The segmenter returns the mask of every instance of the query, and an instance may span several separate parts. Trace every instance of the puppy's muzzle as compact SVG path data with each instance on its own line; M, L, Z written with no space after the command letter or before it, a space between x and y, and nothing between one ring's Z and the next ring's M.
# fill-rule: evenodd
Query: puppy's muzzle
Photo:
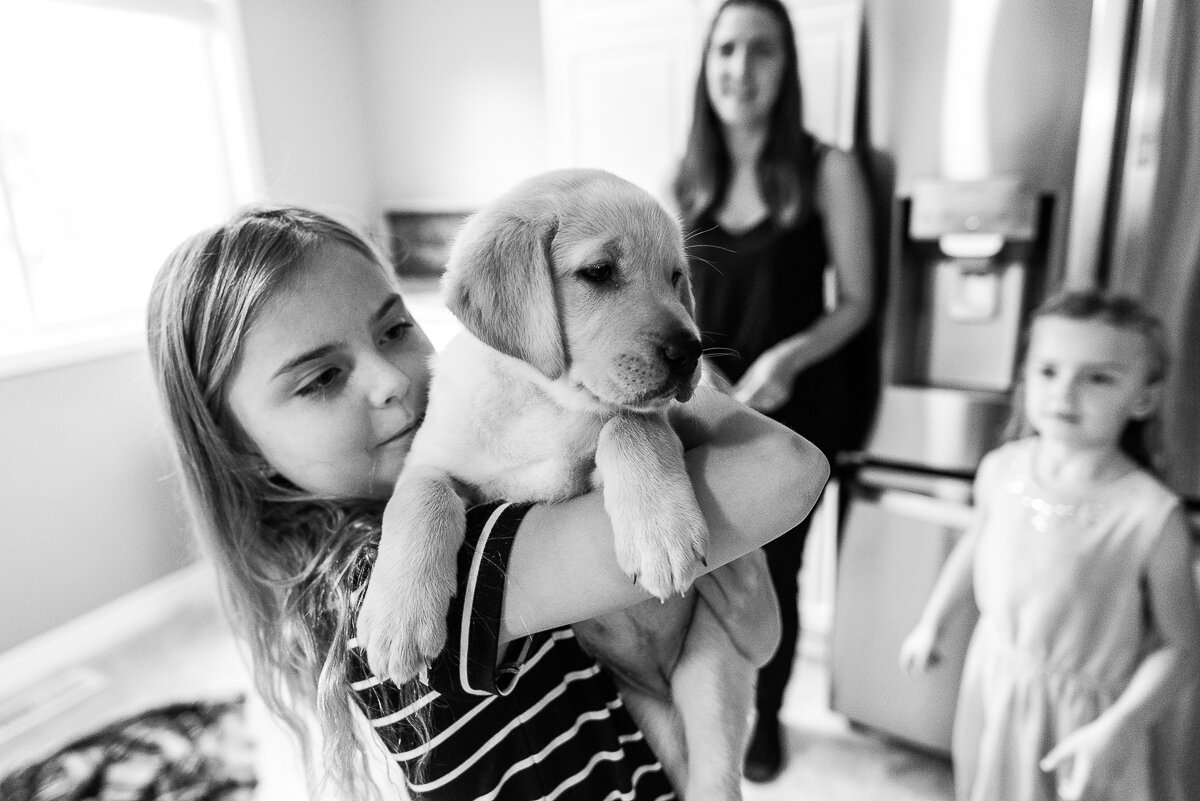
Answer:
M693 381L702 351L700 340L686 331L668 339L661 347L661 355L668 368L671 382L676 390L676 398L685 403L691 397L693 389Z

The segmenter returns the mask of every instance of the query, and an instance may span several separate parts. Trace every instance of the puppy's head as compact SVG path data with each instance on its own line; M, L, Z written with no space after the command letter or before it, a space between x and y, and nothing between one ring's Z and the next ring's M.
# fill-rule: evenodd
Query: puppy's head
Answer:
M528 179L468 220L460 231L451 252L444 283L446 303L472 334L495 349L531 364L551 379L561 380L603 404L637 410L660 408L673 398L688 400L699 378L700 339L693 317L693 301L680 225L647 192L616 176L599 170L559 170Z

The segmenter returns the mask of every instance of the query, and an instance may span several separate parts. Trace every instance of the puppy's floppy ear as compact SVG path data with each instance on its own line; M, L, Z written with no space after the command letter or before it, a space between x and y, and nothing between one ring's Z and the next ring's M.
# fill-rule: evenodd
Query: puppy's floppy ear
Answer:
M552 379L560 376L566 368L549 251L559 224L554 216L528 217L501 210L491 210L472 216L459 232L451 252L443 284L443 294L448 307L473 335L489 346L528 363Z

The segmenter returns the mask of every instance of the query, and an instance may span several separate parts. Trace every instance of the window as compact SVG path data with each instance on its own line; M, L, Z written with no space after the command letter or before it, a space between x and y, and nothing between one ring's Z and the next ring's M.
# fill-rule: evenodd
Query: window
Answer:
M98 341L140 341L144 304L152 277L168 252L187 235L217 221L254 196L248 131L238 84L229 0L5 0L0 5L0 368L48 358L46 354L94 350Z

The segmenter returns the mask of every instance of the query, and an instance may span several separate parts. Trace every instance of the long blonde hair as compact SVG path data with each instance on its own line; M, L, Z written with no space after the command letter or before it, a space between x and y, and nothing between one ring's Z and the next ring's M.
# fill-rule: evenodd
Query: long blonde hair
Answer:
M345 666L354 610L351 594L373 561L382 506L378 501L314 497L266 470L228 408L227 394L247 331L266 304L293 279L309 255L323 243L336 242L360 252L382 268L388 261L361 234L323 215L290 206L243 210L224 225L199 233L178 247L159 271L152 290L148 314L149 351L170 427L195 535L215 567L226 611L249 646L256 685L269 707L295 732L302 744L310 786L317 792L330 780L353 799L377 794L367 778L366 754L357 741ZM310 729L314 716L324 737Z

